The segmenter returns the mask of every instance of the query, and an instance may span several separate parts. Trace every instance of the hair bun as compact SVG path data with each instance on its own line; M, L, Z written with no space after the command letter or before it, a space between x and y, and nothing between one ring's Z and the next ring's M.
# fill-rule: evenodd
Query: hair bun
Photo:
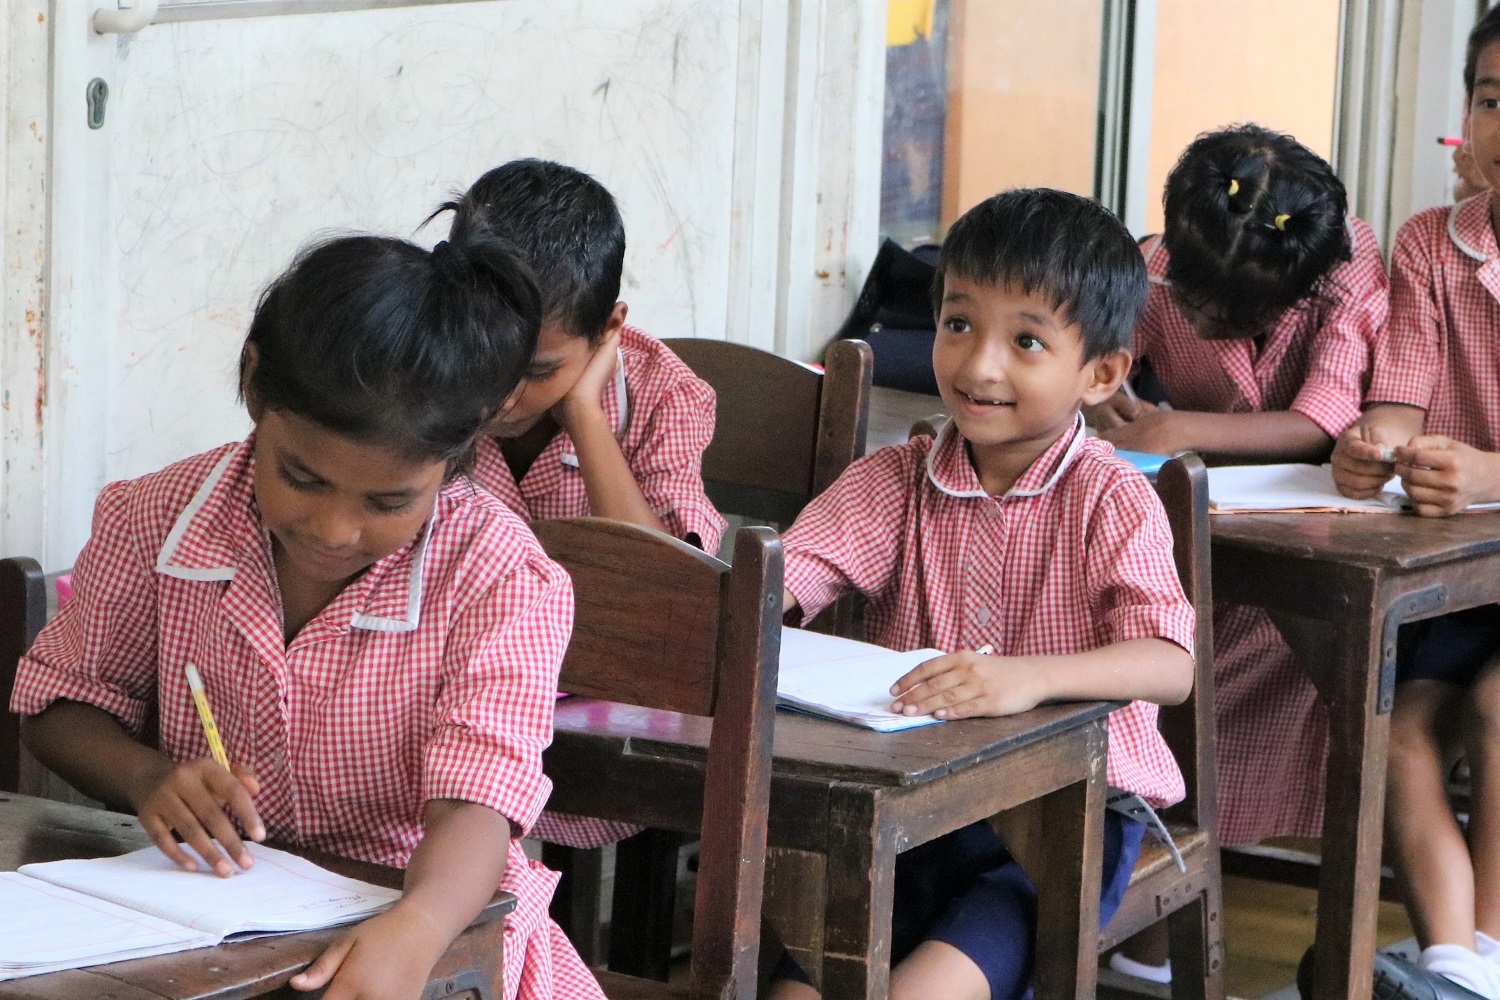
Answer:
M467 280L472 274L472 265L468 255L459 247L448 240L437 241L431 252L431 258L437 270L455 281Z

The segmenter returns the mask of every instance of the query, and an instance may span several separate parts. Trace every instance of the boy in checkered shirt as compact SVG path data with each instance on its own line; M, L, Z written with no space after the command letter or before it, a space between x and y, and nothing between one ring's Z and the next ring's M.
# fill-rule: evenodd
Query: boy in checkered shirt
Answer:
M516 248L538 278L545 313L537 350L517 399L492 422L478 444L472 477L526 520L594 516L626 521L673 535L714 554L727 524L707 497L701 475L702 456L715 430L715 394L666 345L626 322L627 304L618 300L626 242L622 219L612 196L595 178L560 163L522 158L488 171L462 196L438 209L453 211L452 237L481 230L496 234ZM540 817L533 835L543 840L583 849L613 843L641 829L629 824L548 811Z
M866 595L869 638L894 650L932 647L952 651L918 667L892 687L893 711L951 719L1022 712L1048 700L1104 698L1130 702L1110 717L1109 783L1163 807L1183 798L1182 775L1156 728L1157 704L1178 704L1192 687L1194 613L1176 577L1168 521L1149 482L1106 443L1086 436L1078 408L1113 395L1130 368L1129 336L1146 296L1145 264L1127 230L1102 207L1076 195L1036 188L1000 193L962 216L946 239L933 290L939 328L932 355L939 388L953 417L934 439L923 437L861 459L808 507L786 535L786 610L802 622L851 589ZM986 825L979 823L899 856L896 878L891 989L893 999L1022 997L1029 985L1035 936L1035 890ZM1139 851L1143 826L1112 813L1106 817L1102 922L1118 908ZM780 1000L817 995L790 959L784 959L771 996Z
M1389 325L1377 344L1364 416L1338 440L1333 459L1337 484L1348 496L1369 497L1397 475L1420 516L1450 516L1477 502L1500 500L1500 244L1500 200L1489 189L1464 201L1420 212L1400 227L1392 256L1392 299ZM1500 996L1500 759L1500 606L1490 605L1403 626L1399 634L1387 782L1386 830L1406 905L1423 951L1418 964L1484 997ZM1469 98L1465 136L1477 168L1491 188L1500 183L1500 12L1499 8L1486 14L1470 35L1463 81ZM1459 753L1470 761L1473 800L1467 839L1453 816L1444 787L1448 769ZM1377 962L1376 979L1397 977L1389 958Z

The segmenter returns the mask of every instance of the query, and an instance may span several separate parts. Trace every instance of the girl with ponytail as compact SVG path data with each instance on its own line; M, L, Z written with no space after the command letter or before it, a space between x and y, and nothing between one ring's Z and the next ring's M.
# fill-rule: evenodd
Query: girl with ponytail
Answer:
M1119 447L1164 454L1191 449L1219 462L1325 462L1335 438L1359 417L1372 344L1387 314L1387 284L1379 246L1368 225L1347 215L1345 190L1328 163L1290 137L1250 123L1202 135L1188 147L1167 180L1164 233L1143 242L1151 291L1133 338L1135 361L1153 377L1136 377L1144 397L1152 380L1161 389L1154 405L1119 395L1090 415L1101 434ZM1221 840L1228 845L1250 844L1275 835L1318 836L1321 830L1327 717L1309 680L1270 619L1260 610L1219 602L1213 608Z
M255 426L250 437L102 491L92 535L75 565L73 600L44 630L19 668L11 709L25 716L24 738L37 758L93 797L136 813L162 852L187 871L200 869L188 845L218 878L255 863L247 842L271 839L407 870L404 895L393 908L348 930L289 984L337 1000L420 997L436 962L499 886L519 897L505 930L505 998L602 997L596 984L547 913L555 877L512 845L534 823L549 790L539 755L550 739L555 685L573 619L571 585L517 517L461 474L483 426L502 411L530 361L540 326L540 298L529 271L499 243L482 235L427 251L399 240L357 235L307 248L260 298L240 359L241 393ZM212 758L188 688L187 665L195 665L217 716L230 768Z

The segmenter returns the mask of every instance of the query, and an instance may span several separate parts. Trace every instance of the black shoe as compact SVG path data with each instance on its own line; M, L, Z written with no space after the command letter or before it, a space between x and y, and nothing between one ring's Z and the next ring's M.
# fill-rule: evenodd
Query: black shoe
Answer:
M1378 952L1375 957L1372 1000L1485 1000L1482 996L1444 977L1426 970L1396 955ZM1309 947L1299 964L1297 975L1297 986L1303 1000L1311 1000L1313 989L1314 948Z

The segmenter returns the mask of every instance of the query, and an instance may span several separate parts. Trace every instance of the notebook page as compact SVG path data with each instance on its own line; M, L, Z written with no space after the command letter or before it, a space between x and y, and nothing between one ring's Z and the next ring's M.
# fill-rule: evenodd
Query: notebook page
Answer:
M206 864L199 872L183 872L154 847L113 858L62 861L21 866L21 873L221 937L244 931L292 931L317 929L353 921L387 908L400 898L400 891L378 887L334 874L294 855L251 842L245 842L255 861L251 869L222 880L208 872Z
M839 637L783 627L778 686L778 699L795 709L880 731L892 731L940 722L930 715L908 717L889 712L893 699L888 690L895 681L922 662L944 654L933 649L899 652Z
M0 980L216 945L217 936L197 931L17 873L0 873Z
M1389 512L1400 507L1400 499L1387 495L1368 500L1355 500L1340 495L1333 482L1331 466L1319 466L1308 464L1274 464L1264 465L1214 467L1208 470L1210 504L1219 511L1329 510Z

